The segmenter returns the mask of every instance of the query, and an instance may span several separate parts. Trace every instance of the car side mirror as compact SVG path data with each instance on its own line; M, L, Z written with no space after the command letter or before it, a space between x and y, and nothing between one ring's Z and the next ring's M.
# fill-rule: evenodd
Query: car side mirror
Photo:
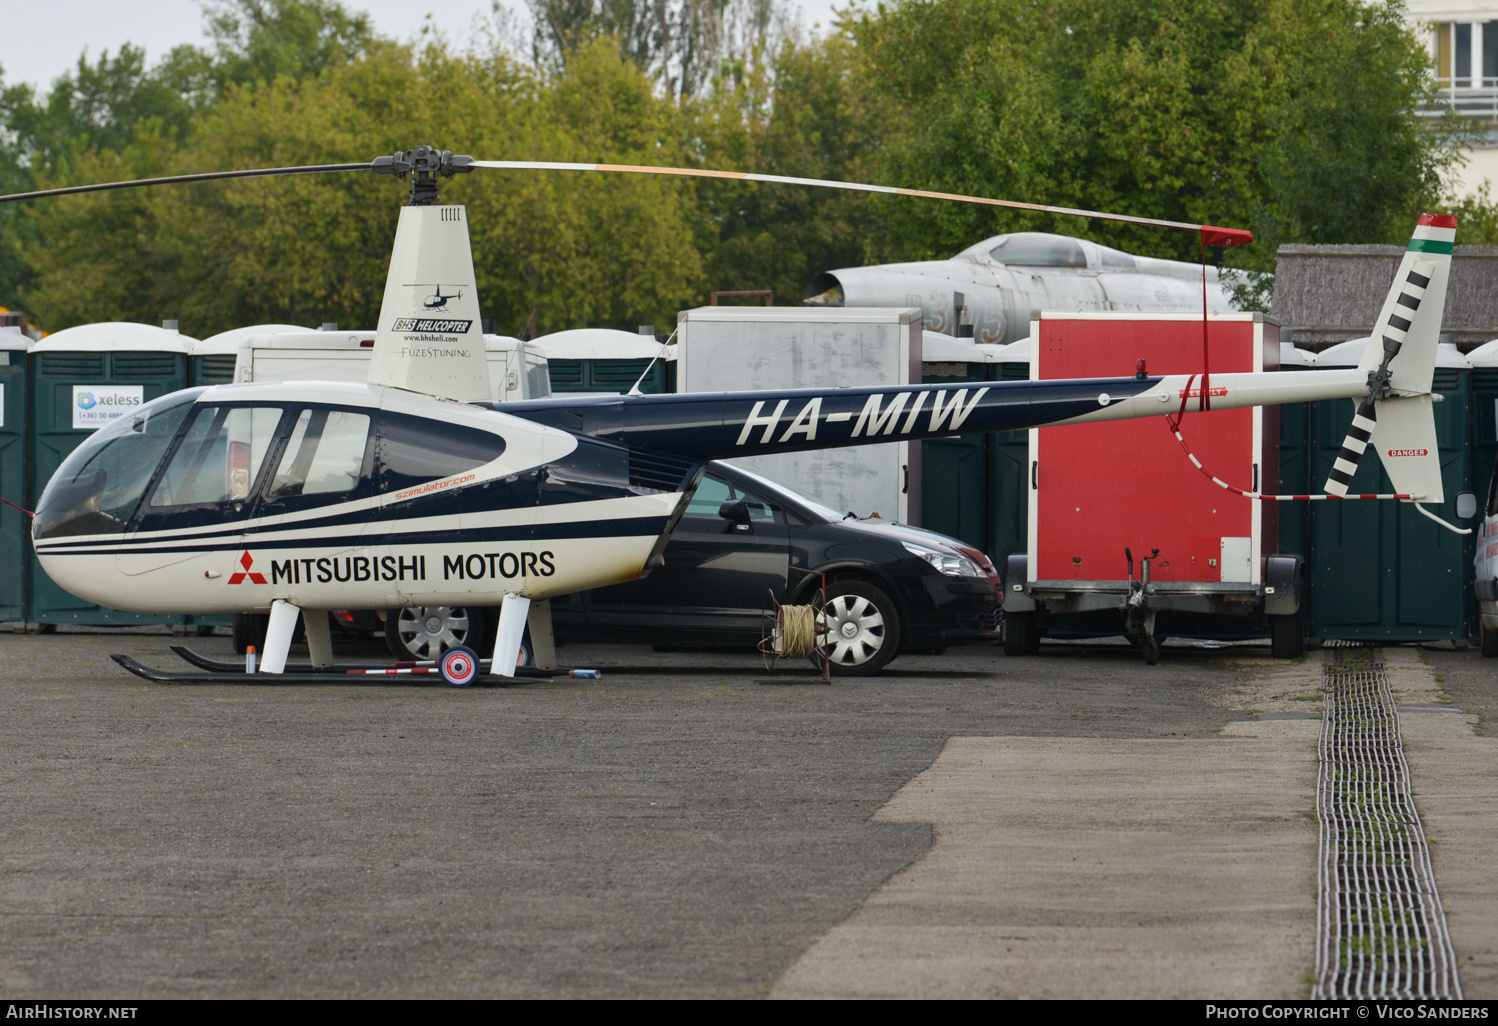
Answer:
M751 519L749 510L745 499L731 499L723 502L720 506L718 513L719 517L737 524L749 524Z
M1461 492L1456 499L1456 515L1458 519L1472 519L1477 513L1478 509L1476 495L1471 492Z

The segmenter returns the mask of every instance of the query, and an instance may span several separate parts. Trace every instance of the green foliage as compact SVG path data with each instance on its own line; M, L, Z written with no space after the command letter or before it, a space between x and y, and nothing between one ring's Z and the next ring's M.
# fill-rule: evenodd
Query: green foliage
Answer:
M579 48L608 39L621 56L655 78L669 96L696 96L709 90L725 64L741 63L768 46L785 17L783 0L527 0L534 26L531 50L537 63L554 71L561 71Z
M867 108L855 72L853 47L847 38L837 36L804 46L783 45L768 66L755 64L739 79L722 82L713 97L688 111L700 134L698 162L714 168L849 181L867 180L870 151L875 144ZM697 189L711 289L770 289L780 305L798 303L812 279L821 272L880 256L865 244L872 209L863 195L814 188L703 180Z
M205 45L179 48L153 68L134 47L81 62L42 96L28 86L0 87L0 187L3 191L196 171L361 159L427 142L488 158L695 166L901 185L1253 228L1257 245L1224 253L1244 299L1260 296L1280 242L1402 242L1417 211L1436 195L1455 129L1429 130L1414 113L1428 86L1425 52L1406 30L1401 7L1350 0L902 0L849 14L829 39L781 39L780 0L531 0L537 24L530 60L499 44L415 51L376 37L367 18L332 0L207 0ZM861 263L946 256L996 232L1026 228L1084 235L1134 252L1196 259L1196 239L1184 233L916 200L719 180L482 171L444 183L444 199L468 204L481 302L503 332L585 326L667 325L713 290L772 289L779 304L796 303L818 272ZM0 304L25 307L51 330L86 321L178 317L190 334L261 322L374 324L404 184L350 173L116 192L0 208ZM1498 213L1485 197L1461 208L1463 241L1498 241Z
M207 26L213 45L212 76L221 89L231 83L271 82L282 76L294 79L311 78L365 56L377 40L366 13L352 13L336 0L212 0L204 4Z
M1426 93L1428 57L1404 24L1401 5L1366 4L1356 0L1046 0L906 0L862 14L851 23L864 74L887 134L876 166L884 179L905 185L1252 228L1260 243L1235 257L1247 267L1270 270L1280 242L1382 242L1406 237L1413 212L1437 192L1446 157L1443 134L1426 130L1412 112ZM1042 215L993 212L951 205L885 203L889 231L927 256L946 255L990 233L1021 228L1079 233L1078 222ZM1131 251L1189 259L1198 256L1191 236L1099 222L1079 232Z
M1491 184L1485 181L1478 191L1477 195L1448 200L1445 210L1457 216L1457 243L1463 245L1498 245L1498 202L1491 196Z
M268 322L374 324L405 184L363 173L239 181L74 197L35 208L40 234L50 241L30 254L40 278L27 298L48 327L101 319L154 321L172 315L199 337L237 325ZM504 54L462 58L432 48L418 61L407 48L380 46L363 59L298 82L287 78L231 90L199 123L194 145L182 152L145 138L121 155L94 157L79 168L79 181L236 167L338 162L412 147L438 122L465 147L498 158L669 164L684 156L668 148L675 110L611 45L589 45L576 54L565 75L549 87ZM485 312L505 331L520 332L534 308L540 330L602 324L634 326L640 317L665 324L700 293L701 259L693 244L691 191L680 180L520 173L474 174L444 185L444 199L470 206L476 274Z

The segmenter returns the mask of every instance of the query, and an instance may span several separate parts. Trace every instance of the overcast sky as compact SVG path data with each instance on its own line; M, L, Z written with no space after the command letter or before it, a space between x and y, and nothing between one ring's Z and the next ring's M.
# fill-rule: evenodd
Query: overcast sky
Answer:
M54 78L73 67L86 47L91 59L106 49L113 53L126 41L144 48L152 64L176 45L203 41L201 7L193 0L0 0L0 24L5 45L0 48L0 66L5 84L26 81L45 88ZM368 10L379 33L407 42L418 37L429 13L432 23L456 42L466 38L476 14L488 16L490 0L343 0L348 8ZM805 27L829 23L834 0L800 0ZM524 0L509 0L506 6L523 12Z

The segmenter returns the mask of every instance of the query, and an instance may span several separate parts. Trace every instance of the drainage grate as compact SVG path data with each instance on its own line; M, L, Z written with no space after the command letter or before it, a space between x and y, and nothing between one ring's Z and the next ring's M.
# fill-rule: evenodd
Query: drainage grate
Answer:
M1316 985L1311 996L1321 999L1461 999L1455 959L1430 862L1427 844L1413 803L1396 712L1384 665L1373 648L1346 646L1327 651L1325 712L1321 736L1317 808L1320 824L1320 864Z

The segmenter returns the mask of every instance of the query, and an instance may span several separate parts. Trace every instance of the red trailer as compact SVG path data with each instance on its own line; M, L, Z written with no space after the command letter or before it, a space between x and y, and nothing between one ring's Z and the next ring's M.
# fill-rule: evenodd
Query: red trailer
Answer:
M1136 641L1153 664L1163 636L1228 637L1271 633L1275 655L1298 656L1304 647L1304 574L1300 555L1277 554L1278 506L1221 489L1191 463L1162 418L1030 430L1029 529L1027 553L1009 555L1005 569L1005 648L1012 655L1033 653L1042 635L1080 637L1122 634ZM1031 323L1031 378L1037 380L1135 374L1143 363L1150 374L1199 373L1207 360L1213 373L1279 370L1280 325L1261 314L1213 315L1205 330L1200 316L1104 313L1044 313ZM1194 396L1187 403L1181 433L1209 472L1242 489L1278 491L1279 408L1267 406L1202 414Z

